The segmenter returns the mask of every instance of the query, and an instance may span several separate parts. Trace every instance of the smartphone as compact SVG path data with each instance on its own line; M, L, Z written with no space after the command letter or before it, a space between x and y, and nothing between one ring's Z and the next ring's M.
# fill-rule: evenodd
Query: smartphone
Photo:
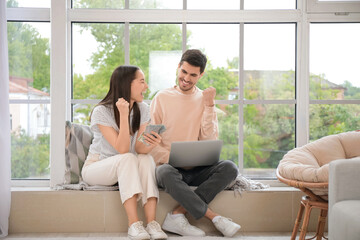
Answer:
M149 132L153 131L157 133L160 134L166 130L165 126L161 124L156 125L150 124L148 125L147 125L145 130L144 133L151 133ZM151 134L152 136L156 137L155 135Z

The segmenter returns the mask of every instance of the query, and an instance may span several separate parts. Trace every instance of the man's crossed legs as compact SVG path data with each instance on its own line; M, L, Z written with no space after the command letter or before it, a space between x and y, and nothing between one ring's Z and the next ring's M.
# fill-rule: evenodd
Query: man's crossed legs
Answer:
M223 190L237 177L238 169L234 163L228 160L223 161L219 161L216 165L197 167L187 170L180 168L175 168L168 164L164 164L156 168L156 177L158 185L173 197L180 205L175 208L172 213L168 213L162 226L164 230L186 236L205 236L205 233L200 229L194 226L190 225L184 214L188 211L195 219L199 219L205 216L213 222L216 228L226 237L232 237L241 227L229 219L219 215L208 208L208 204L214 199L217 194ZM190 186L198 186L194 191Z

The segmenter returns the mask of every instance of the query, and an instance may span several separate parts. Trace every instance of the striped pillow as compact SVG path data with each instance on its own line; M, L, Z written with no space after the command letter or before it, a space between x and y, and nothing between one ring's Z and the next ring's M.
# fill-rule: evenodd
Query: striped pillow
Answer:
M64 178L64 184L76 184L82 181L81 172L83 166L85 161L88 154L89 148L92 141L93 137L92 131L91 131L89 126L73 123L66 121L65 130L66 130L65 135L65 158L66 166Z

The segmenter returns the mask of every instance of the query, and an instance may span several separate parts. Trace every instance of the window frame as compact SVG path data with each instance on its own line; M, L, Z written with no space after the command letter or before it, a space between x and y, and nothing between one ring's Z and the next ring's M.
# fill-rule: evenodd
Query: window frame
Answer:
M6 11L7 22L43 22L50 23L50 12L48 8L7 8ZM50 179L11 179L11 186L16 187L32 186L39 187L49 186ZM9 99L9 104L51 104L51 98L49 99Z
M65 170L65 147L64 136L65 132L64 121L72 119L72 103L94 103L98 100L71 99L72 83L71 48L71 22L125 23L125 64L129 64L129 23L181 23L183 27L183 52L186 48L186 23L238 23L240 28L239 55L239 100L217 100L216 103L238 104L239 118L239 170L243 169L243 114L245 104L296 104L296 116L295 143L297 148L309 143L309 104L328 103L345 104L349 103L360 104L360 100L313 100L309 100L309 31L311 22L336 22L340 23L355 22L360 22L360 8L350 8L354 11L343 14L333 14L340 11L335 11L316 0L297 0L297 9L289 10L186 10L186 0L183 0L183 10L137 10L129 9L129 0L125 0L125 9L108 10L100 9L71 9L71 0L62 1L51 0L51 8L7 8L7 21L38 21L51 22L51 55L50 59L51 99L51 109L57 109L57 111L51 111L50 172L50 179L46 183L53 187L63 182L63 174ZM296 23L296 33L295 96L294 100L244 100L243 86L244 65L243 67L244 29L244 23ZM22 180L26 185L33 186L33 180ZM239 8L243 6L242 0Z
M358 13L360 10L360 1L356 2L352 1L327 1L311 0L307 0L307 9L308 13L333 13L336 15L346 15L350 13Z

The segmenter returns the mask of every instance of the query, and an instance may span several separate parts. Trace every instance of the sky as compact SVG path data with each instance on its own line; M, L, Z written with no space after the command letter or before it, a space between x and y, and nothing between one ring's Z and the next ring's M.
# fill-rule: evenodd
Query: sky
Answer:
M360 87L360 75L358 70L360 65L360 23L348 23L344 24L310 24L310 72L316 74L324 74L326 79L337 84L341 84L346 80L350 81L354 86ZM244 44L244 70L295 70L295 29L294 24L245 24ZM236 24L221 25L209 24L211 25L189 24L188 28L192 33L189 42L190 46L203 49L214 67L227 67L226 60L238 56L239 52L239 30ZM90 33L85 31L81 34L77 33L74 39L74 71L83 75L93 72L88 61L92 53L96 51L98 45ZM268 8L275 8L282 5L291 8L293 0L274 0L270 6L267 0L245 1L245 9L256 8L257 3ZM216 8L216 3L225 1L215 1L214 5L208 4L210 0L188 0L188 7L196 9L201 7ZM31 23L43 37L50 37L50 25L46 23ZM26 7L31 2L35 2L40 6L47 7L49 0L30 1L26 0L18 0L20 6ZM238 0L228 0L225 8L238 5ZM75 28L73 32L78 32L79 28Z

